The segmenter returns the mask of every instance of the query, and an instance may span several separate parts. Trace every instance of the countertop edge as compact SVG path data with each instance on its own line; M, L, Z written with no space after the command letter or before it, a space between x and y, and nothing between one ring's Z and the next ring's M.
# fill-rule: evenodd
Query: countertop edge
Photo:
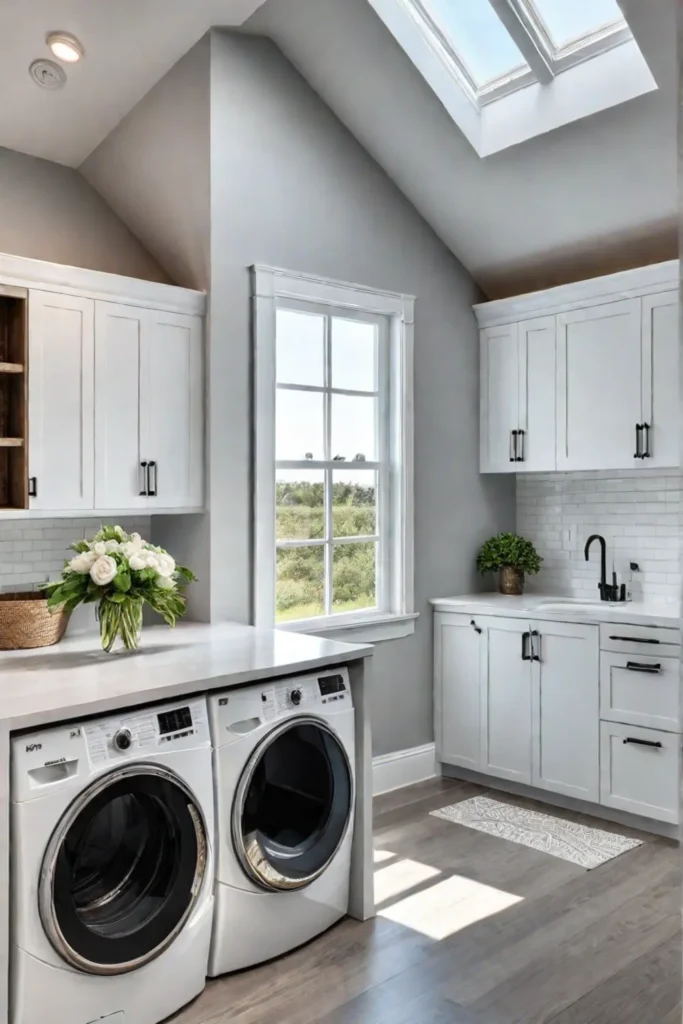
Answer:
M532 597L528 607L510 606L502 605L495 594L478 597L471 595L462 597L434 598L429 602L435 611L469 614L477 614L503 618L531 618L542 621L571 622L599 625L603 623L618 623L676 629L680 629L680 616L673 610L669 613L665 611L639 609L638 603L630 602L616 610L606 603L605 608L598 608L593 612L566 609L553 611L545 609L541 606L534 606ZM541 600L551 600L549 596ZM557 597L558 603L563 598Z

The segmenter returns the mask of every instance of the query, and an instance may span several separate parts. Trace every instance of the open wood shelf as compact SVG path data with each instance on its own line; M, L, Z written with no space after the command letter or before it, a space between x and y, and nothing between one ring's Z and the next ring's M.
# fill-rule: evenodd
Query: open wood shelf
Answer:
M28 294L17 289L5 295L0 288L0 508L13 509L23 509L28 507L28 475L27 372L27 316Z

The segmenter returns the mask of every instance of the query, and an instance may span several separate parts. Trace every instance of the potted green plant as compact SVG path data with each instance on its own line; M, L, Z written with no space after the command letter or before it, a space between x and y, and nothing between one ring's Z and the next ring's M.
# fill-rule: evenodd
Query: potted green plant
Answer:
M500 593L508 595L521 595L523 591L525 574L535 575L539 572L543 559L539 555L531 542L520 536L509 532L503 532L487 540L482 546L477 557L477 567L480 573L485 574L495 572L499 573L498 584Z

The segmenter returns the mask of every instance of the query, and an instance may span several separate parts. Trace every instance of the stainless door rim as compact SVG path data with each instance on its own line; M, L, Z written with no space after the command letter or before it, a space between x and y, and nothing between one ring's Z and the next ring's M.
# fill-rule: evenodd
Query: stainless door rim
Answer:
M288 718L269 732L253 750L239 780L234 799L231 820L233 848L247 877L266 890L273 892L282 892L302 889L309 885L324 873L338 852L347 834L355 803L355 787L354 774L344 745L338 734L324 719L311 715L296 715ZM285 733L301 725L311 725L326 733L334 739L342 754L347 768L350 786L350 802L345 826L337 844L324 865L304 878L294 880L282 874L268 862L267 878L263 871L258 869L253 849L247 850L242 832L242 819L246 796L258 764L269 747Z
M195 907L202 892L210 857L210 842L203 810L194 792L175 772L163 766L142 762L134 762L116 768L100 776L76 797L62 816L52 834L43 858L38 894L39 912L44 930L56 952L68 963L86 973L107 976L128 973L155 959L169 947L185 926ZM57 857L68 832L78 816L95 797L120 780L144 775L154 776L172 784L182 791L189 800L188 810L193 822L197 839L197 862L190 899L183 915L169 935L147 954L130 961L114 964L101 964L89 960L73 950L63 935L56 916L52 892Z

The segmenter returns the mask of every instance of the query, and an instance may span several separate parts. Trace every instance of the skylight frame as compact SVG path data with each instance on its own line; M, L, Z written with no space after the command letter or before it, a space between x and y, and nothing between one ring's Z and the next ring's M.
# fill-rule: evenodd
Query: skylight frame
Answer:
M554 76L581 62L598 56L621 44L631 41L633 37L625 18L587 33L559 47L555 44L542 16L536 7L535 0L506 0L508 6L515 10L526 32L543 53Z

